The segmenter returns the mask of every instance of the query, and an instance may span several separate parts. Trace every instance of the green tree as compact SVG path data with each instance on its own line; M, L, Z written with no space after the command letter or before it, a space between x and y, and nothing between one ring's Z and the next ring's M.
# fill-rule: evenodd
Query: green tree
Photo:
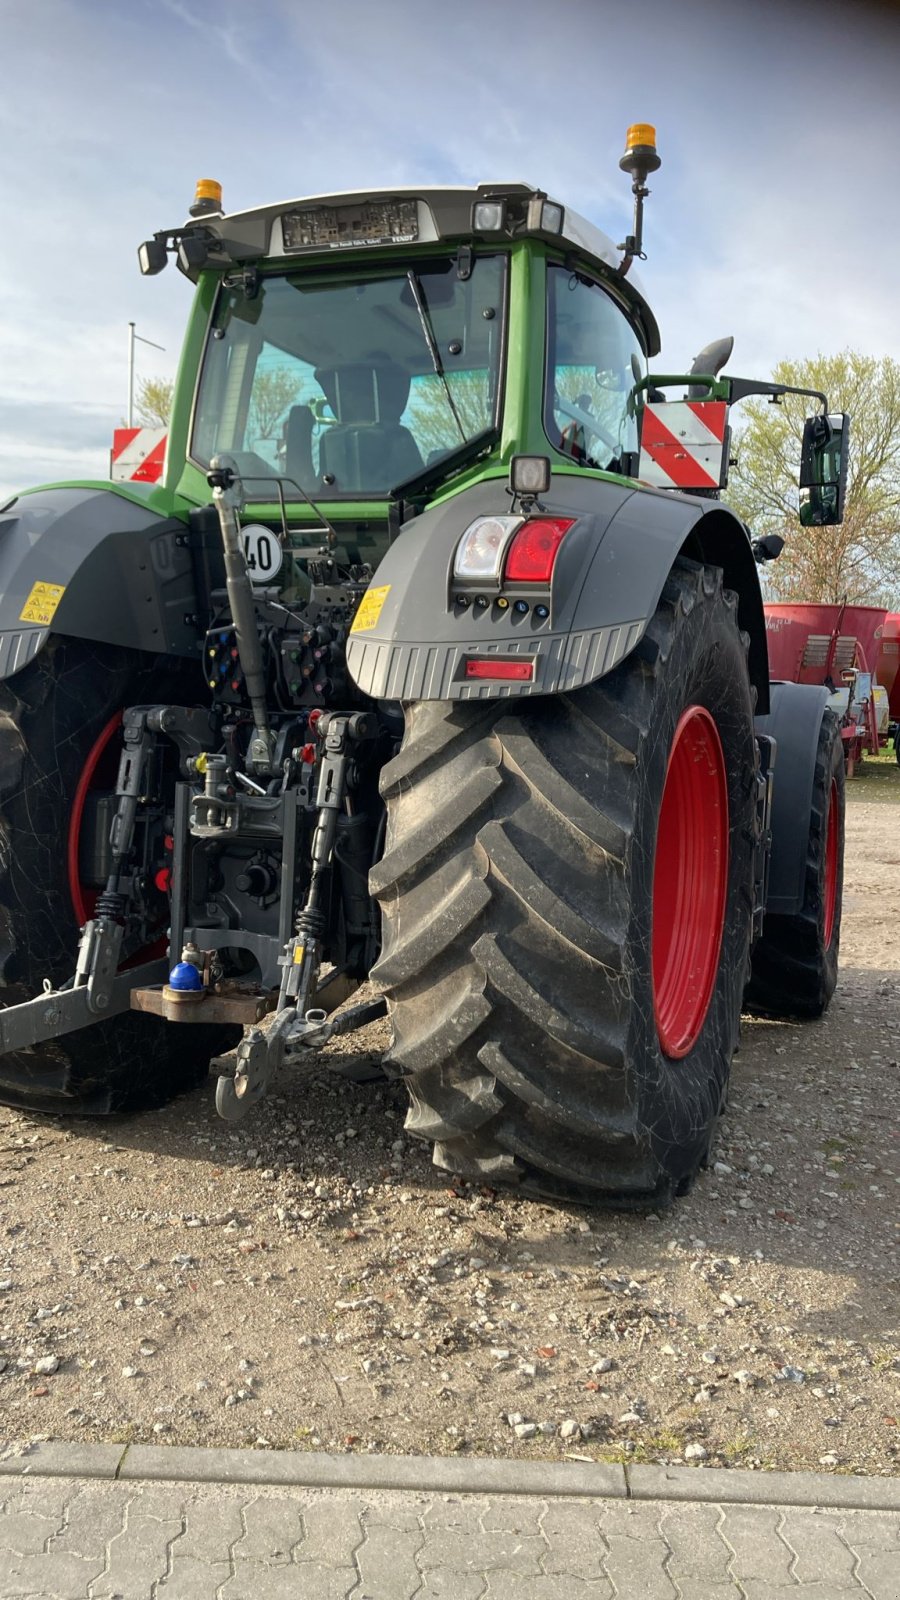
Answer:
M824 391L832 413L844 411L851 415L848 478L844 522L836 527L800 527L798 483L803 422L815 405L803 396L787 396L779 406L760 400L747 402L733 417L740 428L732 445L737 460L726 497L756 535L778 533L786 540L782 556L766 568L767 594L777 600L837 603L846 597L850 602L893 605L900 594L900 362L849 351L795 362L782 360L774 370L773 381Z
M135 400L135 410L137 421L140 425L153 428L168 427L170 421L174 391L174 380L145 378L139 380Z

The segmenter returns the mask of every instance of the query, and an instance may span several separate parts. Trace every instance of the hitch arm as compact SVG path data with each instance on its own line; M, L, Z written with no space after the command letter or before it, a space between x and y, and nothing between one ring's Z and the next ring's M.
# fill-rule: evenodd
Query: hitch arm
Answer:
M108 999L101 1016L91 1007L88 986L83 984L46 992L26 1002L0 1010L0 1055L17 1052L81 1029L108 1017L128 1011L133 988L157 984L166 980L168 961L158 960L129 970L114 977L107 990Z

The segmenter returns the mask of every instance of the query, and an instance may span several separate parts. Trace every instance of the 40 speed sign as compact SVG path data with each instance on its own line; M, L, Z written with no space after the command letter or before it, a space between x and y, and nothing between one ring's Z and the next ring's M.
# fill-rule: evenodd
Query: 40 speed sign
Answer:
M250 524L242 528L241 532L249 576L253 584L266 584L279 572L283 562L283 549L277 536L273 530L261 524Z

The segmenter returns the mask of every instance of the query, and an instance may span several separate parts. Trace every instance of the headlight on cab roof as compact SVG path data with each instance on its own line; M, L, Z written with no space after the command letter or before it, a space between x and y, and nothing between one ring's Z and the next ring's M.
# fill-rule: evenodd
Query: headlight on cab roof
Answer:
M458 544L454 560L453 574L455 581L474 582L499 588L506 550L524 520L521 516L479 516L469 525Z

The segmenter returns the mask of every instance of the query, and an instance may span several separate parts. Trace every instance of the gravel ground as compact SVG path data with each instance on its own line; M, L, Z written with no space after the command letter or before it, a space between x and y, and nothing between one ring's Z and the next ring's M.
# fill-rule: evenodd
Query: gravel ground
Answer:
M560 1457L897 1473L900 1469L900 1112L897 877L900 771L883 761L850 785L842 983L825 1022L807 1028L747 1021L713 1163L689 1195L664 1216L628 1217L547 1205L450 1182L403 1133L404 1093L385 1082L361 1086L324 1071L298 1084L286 1070L268 1101L235 1129L216 1119L210 1087L146 1117L66 1124L0 1109L0 1435L12 1442L35 1438ZM383 1047L384 1023L326 1052L354 1065Z

